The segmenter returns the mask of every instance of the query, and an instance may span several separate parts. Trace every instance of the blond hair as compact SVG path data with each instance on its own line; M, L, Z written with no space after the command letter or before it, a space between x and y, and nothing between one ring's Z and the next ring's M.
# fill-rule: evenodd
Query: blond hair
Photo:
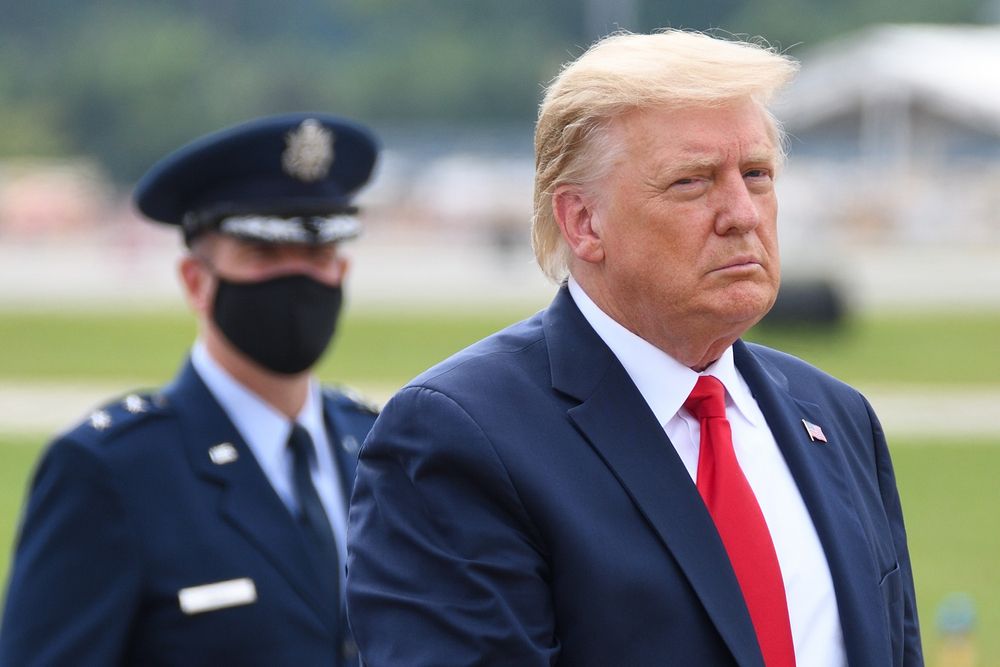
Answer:
M568 273L569 251L554 216L551 201L554 188L564 184L585 185L603 177L620 149L607 130L612 120L634 109L718 106L744 99L754 100L764 111L774 94L790 80L798 68L797 62L763 44L717 38L698 32L668 30L652 34L616 33L595 43L580 57L566 65L548 87L540 107L535 136L536 161L532 242L536 258L545 274L558 284ZM767 113L776 147L782 148L784 138L777 120Z

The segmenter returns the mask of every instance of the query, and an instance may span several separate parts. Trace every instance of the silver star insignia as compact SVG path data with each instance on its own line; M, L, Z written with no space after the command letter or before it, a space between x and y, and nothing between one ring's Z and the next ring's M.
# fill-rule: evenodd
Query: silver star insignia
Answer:
M129 413L136 414L144 412L147 410L147 403L143 398L135 394L130 394L124 398L123 402L126 409Z
M92 413L89 419L91 426L97 430L102 431L110 427L112 420L109 414L103 410L99 410Z

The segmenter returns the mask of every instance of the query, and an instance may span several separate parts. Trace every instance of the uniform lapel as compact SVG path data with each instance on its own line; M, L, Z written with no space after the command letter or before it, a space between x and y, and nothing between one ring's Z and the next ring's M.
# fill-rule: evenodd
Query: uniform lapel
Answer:
M360 442L348 426L350 421L346 419L336 397L324 390L323 395L323 413L330 446L340 482L340 486L343 496L345 509L349 505L355 479ZM341 595L341 618L346 620L346 596ZM346 568L346 563L340 563L341 569Z
M883 620L880 613L883 605L877 585L879 575L853 499L855 492L848 474L840 431L820 406L797 399L788 393L787 378L773 366L767 366L740 340L734 347L736 365L750 388L784 456L810 514L824 549L833 580L849 664L892 664L891 649L882 637ZM830 442L824 443L811 441L802 423L803 419L822 426Z
M713 522L680 458L625 370L579 312L567 290L563 288L545 315L545 331L551 359L553 387L582 402L567 411L570 418L618 480L684 573L739 665L764 667L753 628L735 576Z
M346 418L340 405L335 397L324 391L323 396L323 405L324 419L334 460L339 474L346 508L349 503L356 475L358 455L363 437L359 438L349 427L351 421Z
M261 552L327 625L336 629L337 612L318 594L318 588L309 576L312 566L298 530L290 514L260 468L254 456L220 406L196 373L189 362L175 381L164 393L167 400L175 406L183 424L184 442L192 468L204 481L221 487L221 501L217 509L225 519L244 535L251 546ZM212 461L210 450L221 443L229 443L236 451L235 459L221 464Z

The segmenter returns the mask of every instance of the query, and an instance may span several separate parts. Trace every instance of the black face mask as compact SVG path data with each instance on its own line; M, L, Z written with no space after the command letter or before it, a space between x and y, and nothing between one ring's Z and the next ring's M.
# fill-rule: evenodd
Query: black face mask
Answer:
M232 282L217 276L217 287L213 307L213 319L226 338L241 352L263 367L280 374L296 374L313 366L326 349L334 333L342 302L341 286L330 286L305 275L296 274L255 282Z

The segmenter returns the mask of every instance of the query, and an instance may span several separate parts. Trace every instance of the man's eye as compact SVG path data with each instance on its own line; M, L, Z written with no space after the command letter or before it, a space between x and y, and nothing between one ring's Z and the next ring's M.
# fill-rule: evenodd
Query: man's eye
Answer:
M770 170L762 168L760 169L752 169L745 172L744 176L747 178L751 178L755 179L760 178L770 178L771 174Z
M676 179L675 181L671 183L671 187L689 187L697 185L704 182L706 180L704 178L695 176L696 177L685 177Z

